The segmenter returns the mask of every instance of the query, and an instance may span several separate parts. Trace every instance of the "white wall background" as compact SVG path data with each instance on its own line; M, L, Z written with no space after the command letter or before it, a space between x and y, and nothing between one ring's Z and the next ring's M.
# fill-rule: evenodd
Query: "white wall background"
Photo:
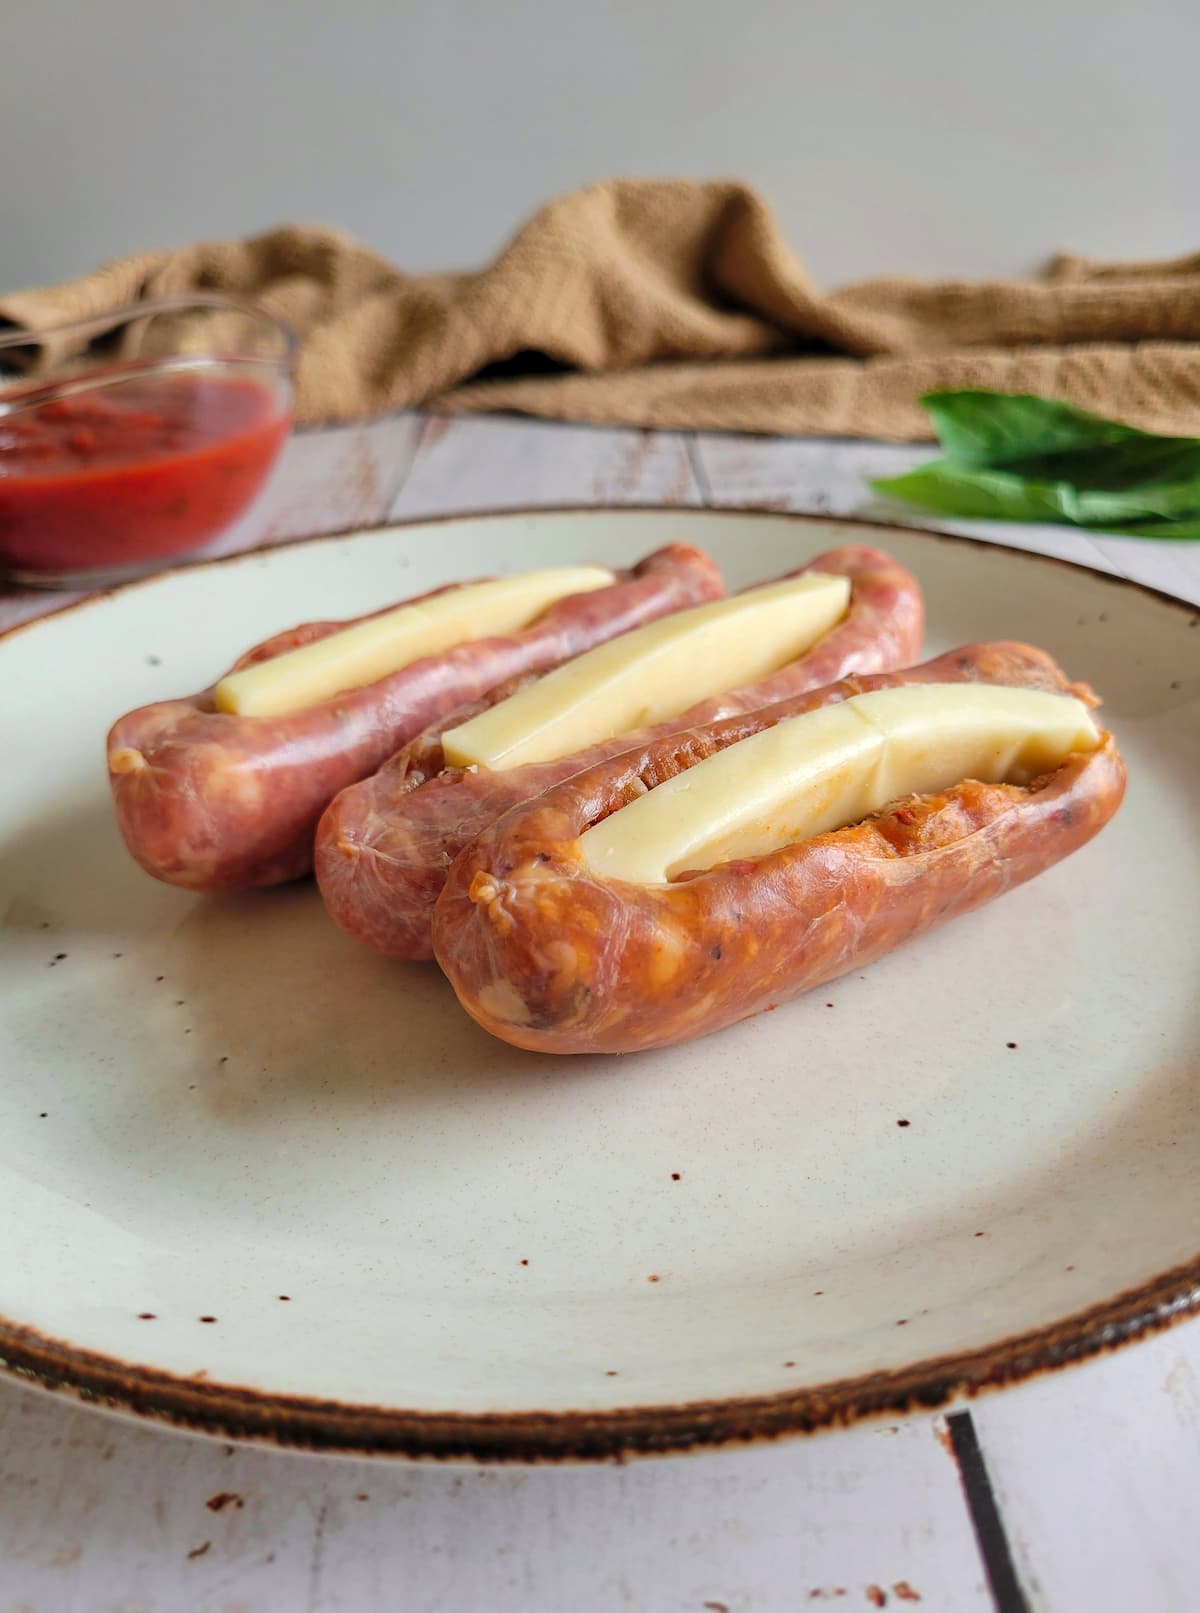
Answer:
M1058 247L1104 255L1152 255L1199 248L1200 9L1195 0L702 0L100 0L2 0L0 107L0 287L65 277L127 250L299 220L342 224L409 268L470 266L491 254L525 213L552 194L610 174L745 176L766 190L815 275L826 283L886 270L975 275L1028 269Z

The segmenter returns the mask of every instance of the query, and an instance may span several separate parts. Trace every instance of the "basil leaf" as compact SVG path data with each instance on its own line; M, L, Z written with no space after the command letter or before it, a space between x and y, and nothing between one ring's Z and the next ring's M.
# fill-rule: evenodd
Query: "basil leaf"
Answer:
M1200 439L1156 435L1104 419L1068 404L1024 394L1008 394L966 389L931 393L921 399L933 419L945 455L899 477L872 482L873 489L942 514L979 519L1058 522L1143 536L1193 537L1200 522Z
M1065 403L1026 394L997 393L979 389L933 391L919 399L932 419L946 458L966 466L1013 466L1026 459L1080 449L1096 449L1133 439L1163 440Z
M898 477L871 480L873 490L938 513L967 518L1044 522L1059 522L1063 517L1057 506L1045 497L1043 490L1014 475L1001 471L975 470L942 460L934 460Z
M1036 482L1064 482L1076 490L1083 505L1098 495L1124 500L1137 499L1150 515L1166 516L1178 511L1186 512L1200 508L1200 440L1144 436L1100 449L1080 449L1027 459L1004 468Z
M1200 516L1200 453L1198 449L1197 474L1189 480L1114 491L1079 486L1072 480L1041 481L1010 470L973 468L937 459L898 477L872 481L872 489L940 513L969 518L1068 523L1082 526L1109 527Z
M1200 516L1187 519L1139 523L1126 526L1118 526L1108 529L1112 534L1160 540L1179 540L1184 541L1200 539Z

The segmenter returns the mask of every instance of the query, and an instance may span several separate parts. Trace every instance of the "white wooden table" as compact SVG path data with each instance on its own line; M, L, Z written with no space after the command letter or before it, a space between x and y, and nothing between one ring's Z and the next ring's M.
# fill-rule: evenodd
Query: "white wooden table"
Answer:
M392 1465L236 1448L110 1418L0 1378L0 1613L350 1613L375 1608L414 1613L611 1613L626 1607L656 1613L791 1613L805 1606L976 1609L1175 1613L1200 1608L1200 1318L1115 1354L974 1402L967 1409L758 1448L614 1467L474 1470ZM872 513L866 477L900 470L929 452L877 444L589 429L498 419L441 420L405 415L296 437L262 507L232 541L239 546L433 512L541 504L753 505L837 514ZM1010 544L1041 549L1200 600L1200 545L1156 545L1054 529L947 524ZM0 628L38 613L48 600L0 594Z

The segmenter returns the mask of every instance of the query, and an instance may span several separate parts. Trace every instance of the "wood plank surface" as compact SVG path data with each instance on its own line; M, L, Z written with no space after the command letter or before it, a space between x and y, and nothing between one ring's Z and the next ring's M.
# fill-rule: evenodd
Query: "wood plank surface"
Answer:
M453 511L573 504L702 504L685 434L571 426L502 418L432 418L426 425L415 462L391 508L393 519L410 518Z
M1193 1321L1134 1346L977 1402L972 1413L1019 1572L1037 1607L1053 1610L1192 1610L1200 1606L1195 1554L1200 1541L1200 1323Z
M809 1607L904 1607L909 1592L930 1613L985 1613L991 1604L954 1463L932 1420L923 1419L775 1446L623 1466L484 1470L323 1459L234 1447L134 1426L10 1385L0 1395L0 1608L38 1613L218 1613L352 1613L373 1608L425 1613L609 1613L626 1607L656 1613L760 1613Z

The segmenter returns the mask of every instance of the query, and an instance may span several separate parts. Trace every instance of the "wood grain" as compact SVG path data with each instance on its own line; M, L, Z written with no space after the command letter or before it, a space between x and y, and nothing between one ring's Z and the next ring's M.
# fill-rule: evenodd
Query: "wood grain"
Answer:
M1200 1324L1194 1321L1134 1347L979 1402L972 1412L1020 1574L1045 1609L1192 1609L1199 1605L1194 1547L1200 1539Z
M984 1613L990 1603L954 1463L932 1422L922 1419L793 1444L619 1467L487 1471L322 1459L231 1447L133 1426L10 1386L0 1399L0 1606L40 1613L97 1613L101 1609L178 1613L237 1608L240 1613L338 1613L397 1608L406 1613L608 1613L624 1607L674 1613L840 1606L870 1608L866 1588L877 1584L899 1608L892 1586L905 1581L931 1613Z
M412 469L390 510L394 519L468 510L552 505L699 504L703 502L684 434L567 426L502 418L441 418L428 421Z

